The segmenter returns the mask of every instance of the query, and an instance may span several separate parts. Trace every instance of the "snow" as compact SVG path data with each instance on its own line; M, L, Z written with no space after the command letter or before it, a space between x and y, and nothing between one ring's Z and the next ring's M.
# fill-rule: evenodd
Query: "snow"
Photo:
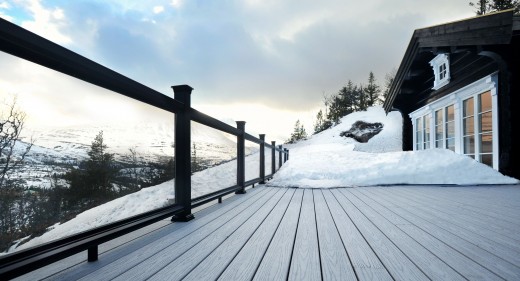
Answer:
M392 112L387 115L381 107L371 107L367 111L353 113L342 118L339 125L313 136L308 140L287 146L290 150L290 158L267 184L271 186L309 188L325 188L404 184L455 184L459 185L478 184L519 184L518 180L501 174L489 167L479 163L468 157L443 149L432 149L420 151L401 151L401 127L402 121L400 113ZM56 239L122 219L167 205L174 192L174 182L170 181L117 199L79 214L76 218L62 224L55 224L50 231L20 246L16 250L25 248ZM228 187L236 184L236 161L231 161L197 173L192 176L192 198ZM351 138L339 137L340 133L349 129L358 120L369 122L380 122L384 125L383 130L366 143L359 143ZM258 177L259 171L259 155L257 151L246 158L246 181ZM271 174L271 151L266 149L266 175Z
M309 140L303 141L289 147L290 151L290 161L285 164L268 184L272 186L310 188L324 188L402 184L454 184L458 185L481 184L518 184L518 180L501 174L495 170L468 157L445 149L431 149L419 151L401 151L401 130L402 118L399 112L390 112L387 116L381 107L372 107L366 111L352 113L342 118L339 125L313 136ZM383 123L383 130L366 143L359 143L352 139L338 136L341 132L349 130L354 122L359 120L372 123L377 122Z

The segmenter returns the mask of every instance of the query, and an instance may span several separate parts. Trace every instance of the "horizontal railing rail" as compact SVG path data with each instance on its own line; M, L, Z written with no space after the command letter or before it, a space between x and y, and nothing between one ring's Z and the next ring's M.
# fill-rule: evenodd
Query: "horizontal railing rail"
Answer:
M5 255L0 258L0 280L14 278L72 255L87 250L87 261L95 261L98 257L98 245L168 217L172 217L172 221L186 221L193 218L191 209L216 200L221 201L224 196L234 193L239 194L246 192L245 187L263 184L267 180L272 179L277 170L289 159L289 151L273 142L269 144L265 142L265 135L262 134L257 138L245 132L245 122L238 120L236 128L192 108L190 103L191 87L187 85L173 86L175 98L169 97L63 47L0 18L0 51L7 53L68 75L175 114L175 204L147 212L36 246ZM191 121L237 136L237 184L232 186L191 199ZM260 162L259 177L245 181L245 148L244 144L246 140L259 145ZM271 150L271 173L266 176L265 169L265 149ZM275 159L278 152L278 161Z

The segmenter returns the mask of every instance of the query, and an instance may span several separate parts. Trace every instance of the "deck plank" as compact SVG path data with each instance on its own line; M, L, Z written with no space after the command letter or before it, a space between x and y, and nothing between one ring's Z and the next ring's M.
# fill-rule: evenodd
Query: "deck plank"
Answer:
M272 236L276 227L280 221L288 206L295 191L286 189L281 191L283 195L277 202L271 199L272 205L266 204L233 233L209 255L201 262L185 277L181 280L216 280L244 246L252 237L255 233L267 230L271 230L270 236ZM163 271L167 274L162 275L156 274L159 279L168 276L181 275L180 270L165 270L170 268L170 266ZM187 264L171 264L171 267L188 268ZM200 250L193 248L192 250L197 252L196 254L188 252L185 255L201 255ZM214 245L208 245L204 246L201 242L201 247L209 248ZM240 271L245 270L242 268L235 268L236 271ZM250 252L250 256L256 254ZM215 241L210 242L215 243Z
M386 237L390 239L404 254L432 280L465 280L465 278L449 266L434 253L430 252L427 247L418 240L414 240L415 236L408 236L406 231L403 231L402 226L412 226L399 220L389 222L388 218L377 212L375 204L369 204L360 197L356 189L343 189L342 192L347 195L349 199L371 222L375 224L380 231L384 233Z
M322 269L323 276L323 280L357 280L355 273L342 241L321 190L313 190L315 207L315 211L317 226L319 246Z
M201 242L213 239L220 242L228 236L227 230L235 229L239 226L266 203L270 201L279 191L269 190L267 194L238 212L234 208L223 216L228 216L225 221L218 219L208 224L180 240L161 251L154 253L150 259L145 260L113 279L122 281L133 280L147 280L161 270L195 247L200 247ZM169 276L167 279L177 277L175 276Z
M304 280L322 280L321 265L319 255L319 249L317 233L315 212L314 205L313 193L311 189L306 189L304 192L301 213L298 223L298 227L296 235L290 268L288 280L295 280L299 281Z
M394 279L401 280L429 280L429 278L397 247L362 213L357 209L343 192L339 189L334 189L333 193L336 198L345 211L351 218L357 227Z
M507 280L520 280L520 267L509 262L491 253L464 239L432 223L421 218L408 208L393 208L383 207L387 201L399 202L401 206L405 206L407 202L401 202L402 198L393 194L387 194L383 193L379 190L375 191L366 189L358 191L365 195L367 199L380 203L380 212L393 217L392 213L438 239L467 257L473 260L484 267Z
M233 201L225 205L204 217L187 222L178 224L186 224L182 229L154 242L145 245L139 250L131 253L96 271L89 275L85 276L84 281L93 280L112 279L127 272L132 269L138 267L142 262L152 258L158 253L164 251L163 253L167 252L173 247L178 249L181 242L183 247L188 248L200 240L196 240L200 236L190 236L195 232L199 235L209 235L225 222L231 219L242 211L248 208L251 203L259 200L263 200L270 195L271 191L267 189L259 189L257 193L250 194L242 200Z
M410 192L410 190L406 190L406 192L418 200L425 200L430 197L436 203L427 206L441 213L444 213L448 216L456 216L465 221L480 228L484 228L496 232L500 235L503 235L510 239L515 240L515 244L520 244L520 231L518 225L502 219L503 218L491 217L486 212L476 217L475 216L474 212L468 210L459 205L450 204L451 202L438 199L443 199L442 197L438 198L428 196L427 192L422 192L420 198L416 192ZM498 205L497 205L492 209L488 211L491 212L497 213Z
M187 224L174 223L173 224L169 218L147 226L115 239L99 245L99 259L95 262L86 262L86 252L79 253L58 263L54 263L49 266L22 276L19 280L72 280L76 280L98 270L138 249L170 234L185 226ZM214 204L194 212L195 217L199 219L214 212L218 212L218 209L234 201L242 199L238 196L232 196L224 201L222 204ZM253 190L249 195L255 194L259 190ZM43 279L39 276L44 276L47 278ZM70 261L71 257L75 260Z
M341 238L344 246L348 254L358 280L364 281L367 280L393 280L393 279L365 239L337 201L330 190L321 190L327 203Z
M287 194L291 195L291 199L283 213L279 210L274 210L248 241L220 276L218 280L234 280L238 281L243 280L252 280L258 267L268 248L270 243L272 243L277 229L282 225L282 220L292 220L296 221L299 213L301 202L301 196L297 196L295 193L295 189L290 189ZM281 208L284 204L278 204L276 208Z
M449 217L441 214L428 207L427 202L422 201L418 201L414 198L410 198L406 193L400 193L402 198L407 198L409 201L414 202L413 211L427 220L437 224L441 227L446 229L453 233L463 236L478 244L480 246L491 252L503 257L516 264L520 262L520 252L519 245L510 239L493 231L480 228L465 221L459 218L455 214Z
M288 275L292 252L302 204L303 194L304 193L302 189L296 189L293 199L289 208L281 222L254 276L253 280L264 280L268 281L273 280L286 280Z

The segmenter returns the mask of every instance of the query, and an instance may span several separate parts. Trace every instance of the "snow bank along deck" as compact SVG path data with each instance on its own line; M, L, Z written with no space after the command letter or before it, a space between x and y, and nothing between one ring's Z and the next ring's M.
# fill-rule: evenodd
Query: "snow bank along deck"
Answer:
M300 280L520 280L520 185L463 187L415 186L318 189L279 188L261 186L196 213L193 221L177 223L161 222L161 227L146 234L134 234L123 245L105 251L96 262L89 263L77 255L25 275L20 280L35 280L46 277L53 280Z

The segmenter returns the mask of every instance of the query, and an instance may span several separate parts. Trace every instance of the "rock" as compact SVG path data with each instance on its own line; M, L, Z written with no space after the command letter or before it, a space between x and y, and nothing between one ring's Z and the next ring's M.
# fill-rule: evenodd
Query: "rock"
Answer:
M359 142L364 143L368 142L371 138L381 132L383 128L383 124L378 122L376 123L369 123L362 121L356 121L348 131L340 132L340 136L352 138Z

